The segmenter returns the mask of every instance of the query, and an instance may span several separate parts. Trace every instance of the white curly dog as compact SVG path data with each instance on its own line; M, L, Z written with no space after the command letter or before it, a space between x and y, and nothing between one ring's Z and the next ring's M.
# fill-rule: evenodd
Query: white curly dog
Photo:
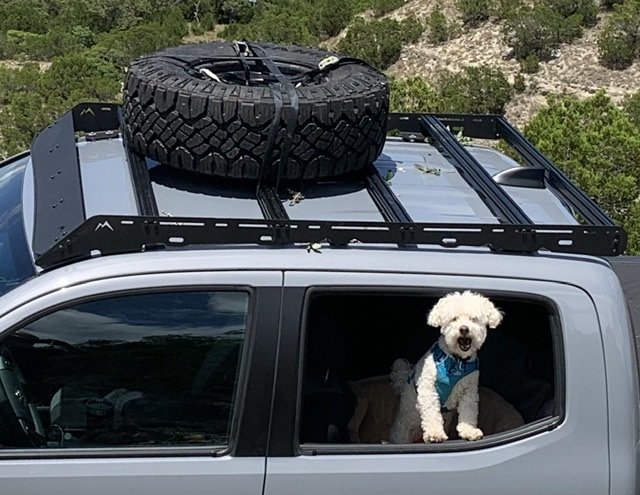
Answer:
M478 412L478 392L479 374L477 352L485 341L488 328L495 328L501 323L503 315L488 298L477 293L467 291L451 293L440 299L430 311L427 320L428 325L440 328L441 335L438 340L413 368L404 358L393 362L391 378L394 389L401 395L399 408L389 437L392 443L411 443L422 440L426 442L442 442L448 439L444 429L443 412L457 410L458 414L457 432L460 438L468 440L479 440L484 434L477 426Z

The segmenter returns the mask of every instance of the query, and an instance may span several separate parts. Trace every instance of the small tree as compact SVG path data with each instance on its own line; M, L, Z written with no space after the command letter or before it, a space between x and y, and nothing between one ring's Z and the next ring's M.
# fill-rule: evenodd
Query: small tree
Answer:
M461 73L443 72L438 79L437 86L446 111L466 113L495 113L500 114L504 113L505 107L513 95L513 89L502 72L487 66L481 67L466 67Z
M546 4L538 4L532 7L523 7L511 15L505 24L503 32L505 44L513 48L514 56L520 61L533 54L540 60L549 60L562 42L568 42L581 35L582 31L580 23L582 18L579 14L574 14L566 18Z
M623 111L615 106L603 91L590 98L582 100L567 97L550 99L548 107L540 111L525 127L525 134L539 149L553 160L617 221L634 233L634 240L629 249L637 253L640 248L637 228L640 224L638 214L640 208L637 203L640 192L640 163L637 158L640 154L640 130Z
M408 41L407 36L415 37L415 33L404 24L392 19L384 19L377 21L366 22L361 18L356 18L350 27L345 38L341 40L338 46L338 51L364 60L380 70L384 70L398 60L402 48L402 44Z
M515 92L521 93L525 91L526 90L526 86L525 79L522 73L519 73L515 76L514 81L513 88Z
M565 18L569 18L572 16L577 15L581 16L577 23L583 26L590 27L595 25L597 21L598 8L594 0L543 0L544 4Z
M531 74L538 72L540 68L540 62L538 58L535 54L528 54L525 58L521 60L521 67L522 71L526 73Z
M439 3L431 12L427 21L428 27L428 38L431 43L436 44L440 44L446 42L449 38L449 28L446 17L442 11L442 7Z
M354 13L354 7L352 1L346 1L336 2L332 0L321 0L317 11L317 15L314 17L315 29L318 35L322 37L333 37L340 33L348 24L353 17Z
M640 2L636 0L630 0L623 4L614 6L614 12L607 20L598 40L598 47L601 64L612 69L625 69L632 63L637 54L640 43Z
M491 15L499 19L508 19L523 6L523 0L494 0L491 10Z
M623 109L632 122L633 122L640 127L640 91L626 97L623 103Z
M372 0L372 8L375 16L378 17L382 16L397 9L403 5L407 0Z
M403 79L390 78L390 111L395 112L432 112L443 111L444 108L442 99L436 90L426 82L423 78L417 77Z
M461 14L463 24L473 27L477 27L489 18L491 8L489 0L456 0L456 6Z

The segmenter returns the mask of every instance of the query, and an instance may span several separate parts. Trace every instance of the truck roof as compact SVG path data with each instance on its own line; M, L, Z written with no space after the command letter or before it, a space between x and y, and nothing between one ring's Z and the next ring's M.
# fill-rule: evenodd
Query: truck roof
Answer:
M98 255L134 252L162 247L180 248L192 245L322 242L343 245L356 241L377 244L490 247L494 251L536 252L540 249L581 254L614 255L623 253L626 234L500 116L431 115L391 114L389 125L400 136L387 138L383 152L364 174L314 181L267 184L231 179L219 179L171 168L131 152L118 132L119 111L116 105L83 104L74 109L36 137L30 153L14 158L27 164L23 189L23 207L26 235L36 263L44 269ZM506 138L523 159L517 160L494 148L459 142L465 137ZM107 113L107 117L88 125L82 121L89 108L92 114ZM113 237L102 235L117 225L130 233Z

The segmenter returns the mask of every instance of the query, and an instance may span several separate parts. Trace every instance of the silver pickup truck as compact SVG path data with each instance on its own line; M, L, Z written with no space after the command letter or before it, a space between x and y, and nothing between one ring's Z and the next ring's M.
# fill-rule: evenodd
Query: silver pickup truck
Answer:
M638 448L640 436L638 362L632 322L640 308L640 262L623 255L627 235L501 117L495 116L389 115L388 128L396 131L375 162L358 173L306 182L259 183L206 177L146 158L120 135L120 108L114 105L83 104L37 136L30 151L0 163L0 494L198 495L367 494L638 494ZM439 336L425 317L442 294L468 288L488 296L505 316L480 349L480 441L450 439L441 443L389 444L388 432L399 402L388 381L391 364L400 357L415 363ZM468 137L504 138L521 154L521 161L488 147L461 144L450 128Z

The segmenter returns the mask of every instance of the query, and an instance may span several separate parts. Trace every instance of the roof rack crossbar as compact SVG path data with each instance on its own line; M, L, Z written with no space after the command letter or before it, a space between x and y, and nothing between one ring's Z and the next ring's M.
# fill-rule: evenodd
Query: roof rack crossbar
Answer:
M452 163L462 177L476 192L483 200L489 209L501 223L518 224L533 224L531 220L511 197L495 182L491 176L482 166L458 141L449 129L445 127L438 117L431 115L424 115L420 120L425 132L435 141L435 147L445 151L451 158Z
M593 200L577 187L548 159L541 153L516 129L503 117L497 117L496 126L499 135L510 145L532 166L544 169L547 175L547 181L557 194L571 206L578 215L591 225L616 225L613 221Z
M132 150L125 140L122 140L129 165L135 193L137 206L139 211L142 216L158 216L159 212L148 169L146 159L144 156Z
M566 252L599 255L619 255L625 247L625 231L619 227L550 225L538 226L525 225L413 223L232 219L163 217L95 216L88 220L37 260L37 264L45 269L99 255L131 253L174 247L180 248L191 245L252 244L281 245L301 244L303 248L317 242L325 242L331 245L346 246L357 242L380 244L415 245L437 245L451 248L463 246L488 247L495 251L530 253L545 249L556 252Z
M381 177L376 167L372 163L366 170L364 182L367 189L374 203L380 212L385 221L390 222L399 222L412 223L412 219L396 195L391 189L386 180Z
M259 206L265 219L285 220L289 218L288 214L283 206L275 187L271 186L260 185L257 189L256 195Z

